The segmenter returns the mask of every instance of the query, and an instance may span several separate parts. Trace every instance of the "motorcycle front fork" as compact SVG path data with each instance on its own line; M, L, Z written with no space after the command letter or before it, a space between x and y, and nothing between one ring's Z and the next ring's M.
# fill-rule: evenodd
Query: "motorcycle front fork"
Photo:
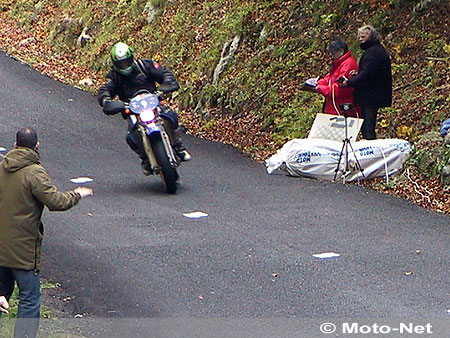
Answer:
M176 160L176 156L173 149L171 141L167 132L163 128L161 132L161 139L162 137L164 147L168 156L169 162L171 165L175 167L179 165L178 161Z
M145 151L149 159L150 164L152 171L156 174L160 173L161 168L155 156L149 139L146 133L146 128L138 124L138 130L141 136L144 148ZM161 130L161 136L162 142L169 160L170 164L175 167L179 166L179 162L177 161L176 156L173 149L171 139L168 132L166 132L166 128L164 125L164 121L160 121L162 127Z
M146 128L138 124L137 129L140 134L145 152L146 153L149 160L150 166L154 174L159 174L161 168L158 163L155 156L148 137L147 136L146 132Z

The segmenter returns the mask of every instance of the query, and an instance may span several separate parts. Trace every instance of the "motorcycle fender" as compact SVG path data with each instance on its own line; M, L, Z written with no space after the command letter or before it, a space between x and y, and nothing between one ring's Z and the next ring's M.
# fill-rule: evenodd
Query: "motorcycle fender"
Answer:
M180 165L176 159L176 158L171 145L170 146L170 141L168 136L166 132L162 129L161 132L157 133L156 132L150 135L149 136L150 143L154 140L161 140L163 144L170 163L173 167L176 167Z
M159 134L161 132L161 128L155 124L149 124L147 125L147 129L146 131L147 135L151 136L152 134L157 133Z

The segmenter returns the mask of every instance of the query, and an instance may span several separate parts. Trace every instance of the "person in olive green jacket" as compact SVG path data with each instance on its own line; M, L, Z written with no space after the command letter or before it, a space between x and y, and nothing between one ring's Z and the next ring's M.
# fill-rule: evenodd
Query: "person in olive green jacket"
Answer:
M8 152L0 164L0 295L9 300L14 288L14 282L18 283L19 295L18 318L38 318L33 321L21 321L27 324L22 326L17 320L15 331L15 337L35 337L38 329L40 312L40 286L39 273L41 266L41 247L44 231L41 217L45 206L51 211L64 211L74 206L83 197L92 195L92 190L85 187L79 187L69 192L60 192L52 183L44 167L40 164L38 151L39 145L36 132L30 128L23 128L17 132L16 138L15 149Z

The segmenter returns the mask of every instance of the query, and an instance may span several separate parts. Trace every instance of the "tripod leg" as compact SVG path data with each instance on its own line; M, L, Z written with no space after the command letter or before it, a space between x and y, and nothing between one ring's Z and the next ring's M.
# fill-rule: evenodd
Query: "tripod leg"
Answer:
M340 165L342 158L343 154L346 144L345 140L344 139L343 144L339 157L339 158L336 169L335 170L335 174L333 180L334 181L336 180L337 174L339 170Z
M355 153L353 146L352 146L350 141L349 140L349 145L355 158L356 164L357 167L360 172L361 172L363 178L364 177L365 177L364 173L362 172L364 171L361 166L359 161Z

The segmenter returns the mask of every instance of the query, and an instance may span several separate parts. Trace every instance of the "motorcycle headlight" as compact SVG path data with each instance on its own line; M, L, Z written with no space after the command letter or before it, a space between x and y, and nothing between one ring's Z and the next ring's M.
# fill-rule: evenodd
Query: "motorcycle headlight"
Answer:
M150 122L154 120L155 118L155 113L154 111L150 109L145 109L147 110L143 110L140 114L141 120L144 122Z

